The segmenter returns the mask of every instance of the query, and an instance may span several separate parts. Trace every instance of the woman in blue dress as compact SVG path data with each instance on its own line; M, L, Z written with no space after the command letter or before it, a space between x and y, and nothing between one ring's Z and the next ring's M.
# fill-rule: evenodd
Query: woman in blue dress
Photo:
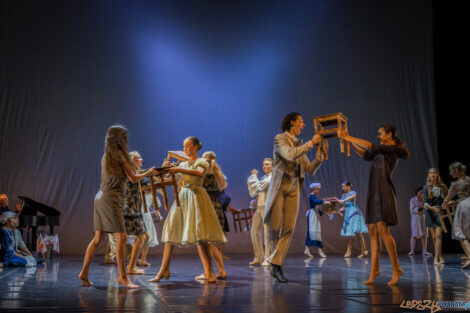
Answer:
M307 226L306 245L304 253L306 255L310 258L314 258L310 251L309 247L315 247L322 258L326 258L326 256L322 250L323 245L322 242L321 229L321 225L319 220L319 216L323 215L323 211L317 208L318 205L325 204L329 204L329 202L325 202L317 198L319 193L321 189L321 183L313 183L310 185L311 193L309 199L309 209L306 214L307 216Z
M13 267L36 266L36 260L27 248L22 239L20 233L16 228L18 224L17 214L10 211L5 211L0 217L0 222L3 226L0 231L0 267Z
M347 180L342 183L342 189L344 193L343 193L340 201L338 202L344 206L338 211L345 212L344 217L343 224L341 232L341 236L349 237L348 243L347 250L344 256L345 258L349 258L351 256L353 241L354 237L357 236L360 242L361 246L361 254L357 257L361 258L368 255L364 239L363 234L368 233L368 230L363 217L361 210L357 204L356 197L357 192L352 190L351 182Z

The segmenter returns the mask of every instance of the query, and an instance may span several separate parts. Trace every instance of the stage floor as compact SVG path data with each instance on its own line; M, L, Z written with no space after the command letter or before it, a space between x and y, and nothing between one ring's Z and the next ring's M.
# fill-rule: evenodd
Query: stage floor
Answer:
M140 289L129 290L116 284L117 269L114 265L104 266L102 256L97 256L91 267L90 278L94 283L94 287L84 288L76 277L82 265L82 256L57 256L36 268L16 268L0 269L0 312L22 311L35 312L321 312L412 312L400 306L403 300L470 301L470 271L461 271L459 255L446 256L446 264L434 267L432 257L425 260L420 256L410 257L401 254L400 263L405 272L397 286L391 288L386 284L391 277L391 265L385 254L381 259L382 274L371 287L362 284L368 277L370 259L346 258L331 255L324 259L316 258L309 260L300 255L288 256L284 266L284 272L290 283L280 284L270 277L268 268L248 266L250 255L234 255L231 260L226 261L226 268L229 276L228 280L209 285L193 280L194 275L201 273L202 267L197 255L175 255L172 262L170 280L157 283L147 281L157 273L162 256L151 256L152 267L146 269L147 274L143 276L132 276L132 281L140 285ZM430 312L430 308L423 311Z

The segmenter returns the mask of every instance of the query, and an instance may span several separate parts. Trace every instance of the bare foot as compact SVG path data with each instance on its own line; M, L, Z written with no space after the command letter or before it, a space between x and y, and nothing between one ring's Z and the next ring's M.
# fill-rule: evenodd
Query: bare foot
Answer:
M119 283L130 289L134 289L139 288L139 286L131 282L127 277L125 278L119 277L118 280Z
M207 280L207 278L205 274L204 273L200 275L195 277L196 280Z
M368 280L364 282L365 285L369 285L373 283L376 277L380 275L380 270L374 270L376 271L371 270L370 275Z
M351 251L347 251L344 256L344 258L349 258L351 255Z
M146 262L148 261L139 260L138 263L139 266L150 266L150 263Z
M78 276L78 277L82 282L83 286L90 287L94 284L88 279L88 275L87 275L80 273Z
M230 260L231 258L225 255L222 256L223 260Z
M398 270L394 271L393 272L391 281L388 282L388 285L395 285L397 284L399 279L403 272L403 271L399 266Z
M207 279L208 283L215 283L217 278L216 277L214 273L213 272L211 273L207 276Z
M145 273L145 271L144 270L137 268L139 267L135 267L131 269L129 268L127 268L127 274L134 275L144 275Z
M438 259L436 257L434 260L434 265L438 265L439 263Z
M226 280L228 275L227 274L225 271L219 271L217 275L216 274L216 279L222 280Z
M445 262L444 258L442 257L440 257L439 260L439 264L444 264Z
M148 281L153 282L158 282L163 278L165 278L167 281L170 277L170 272L169 270L165 270L165 271L160 270L159 273L152 279Z

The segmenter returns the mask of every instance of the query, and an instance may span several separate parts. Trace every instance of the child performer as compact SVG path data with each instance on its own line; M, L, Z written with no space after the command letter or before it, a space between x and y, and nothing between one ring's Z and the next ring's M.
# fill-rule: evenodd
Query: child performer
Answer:
M430 229L434 245L434 264L444 264L444 258L442 252L442 233L443 231L439 215L446 212L442 208L442 204L446 195L448 190L446 185L443 182L439 174L438 169L432 167L428 172L427 182L423 189L423 197L425 212L425 217L426 227Z
M357 203L357 192L352 190L352 186L350 181L347 180L342 183L342 187L343 193L341 198L338 202L344 206L338 211L344 212L345 210L343 224L341 232L341 236L349 237L348 243L347 250L344 256L345 258L349 258L352 252L353 238L357 235L361 245L361 254L357 257L361 258L368 255L364 239L363 234L368 233L367 227L364 220L362 213Z
M322 210L316 208L317 205L325 204L329 204L329 201L325 202L317 198L319 193L321 189L321 183L313 183L310 185L311 193L309 199L310 209L306 212L307 218L307 226L306 245L304 253L306 255L310 258L313 258L313 256L310 252L309 247L316 247L318 253L322 258L326 258L326 256L322 250L323 245L322 242L321 229L321 225L317 215L317 211L320 217L323 213Z
M178 195L181 206L177 206L175 201L170 209L163 228L161 241L165 243L163 258L160 270L156 276L149 281L154 282L159 282L162 278L169 279L170 275L169 267L174 245L197 245L200 258L204 268L204 273L201 278L207 279L209 283L214 283L217 278L225 279L227 275L224 268L222 257L219 250L212 244L219 244L227 242L221 227L216 213L206 189L202 186L205 172L210 165L202 158L198 158L197 152L201 149L202 145L197 137L189 137L183 142L184 152L188 156L188 161L180 163L178 167L170 169L171 172L180 174L181 178L182 187ZM217 265L219 272L215 275L212 267L211 256ZM168 166L170 162L165 162L163 166Z
M151 194L147 194L145 198L146 198L146 202L148 211L144 213L144 208L142 204L142 212L145 226L147 230L145 237L145 241L141 251L141 257L137 264L140 266L151 266L147 261L147 256L149 248L155 246L159 244L156 230L152 215L155 214L155 207L153 203L153 199ZM160 207L160 200L159 200L157 197L157 202Z
M420 239L422 244L422 252L423 256L427 256L432 255L426 250L427 242L427 230L425 227L424 209L423 194L423 189L421 186L415 189L415 196L410 201L411 227L410 252L407 254L411 256L414 255L414 251L416 244L416 239Z
M100 190L95 197L94 204L94 227L95 231L94 236L87 248L82 269L78 277L82 282L84 286L91 286L92 282L88 279L89 267L95 253L97 247L104 233L115 233L117 238L116 249L116 259L119 273L118 282L129 288L138 288L138 286L132 283L127 277L125 269L125 246L127 237L123 211L126 199L126 176L130 180L134 182L138 181L149 175L155 175L157 171L153 168L143 173L139 173L137 165L130 158L128 152L128 136L127 129L119 125L114 125L109 128L105 139L105 152L101 162L102 168L101 177Z
M229 232L229 224L225 212L229 206L231 198L225 194L225 190L227 187L227 183L226 178L216 160L216 154L212 151L206 151L202 157L209 163L209 167L204 178L203 185L207 192L215 209L217 215L223 231L225 232ZM224 260L231 259L224 254L225 243L221 243L218 247L221 254Z
M338 137L345 140L350 141L357 153L367 161L372 161L369 179L368 196L367 207L365 216L365 220L369 227L369 231L371 238L371 269L369 278L364 284L372 284L375 278L380 274L379 265L379 258L380 246L379 235L385 245L391 261L393 270L392 277L388 284L391 285L396 285L403 272L399 264L395 241L389 231L388 227L397 224L397 201L394 187L391 178L392 174L398 163L398 159L405 159L409 158L410 154L404 142L397 136L397 132L395 126L391 125L384 125L378 129L378 138L381 144L373 144L367 141L347 135L340 131Z

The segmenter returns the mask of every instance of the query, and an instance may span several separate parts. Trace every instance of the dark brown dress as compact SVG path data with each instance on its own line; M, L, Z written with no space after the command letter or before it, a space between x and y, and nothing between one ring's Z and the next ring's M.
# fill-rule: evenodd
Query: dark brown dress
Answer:
M373 144L371 148L365 152L363 158L367 161L372 161L369 180L366 211L365 212L365 220L366 224L371 224L379 222L386 222L389 227L398 223L397 215L397 202L395 189L392 182L391 177L400 157L404 159L408 157L408 152L405 146L391 145Z

